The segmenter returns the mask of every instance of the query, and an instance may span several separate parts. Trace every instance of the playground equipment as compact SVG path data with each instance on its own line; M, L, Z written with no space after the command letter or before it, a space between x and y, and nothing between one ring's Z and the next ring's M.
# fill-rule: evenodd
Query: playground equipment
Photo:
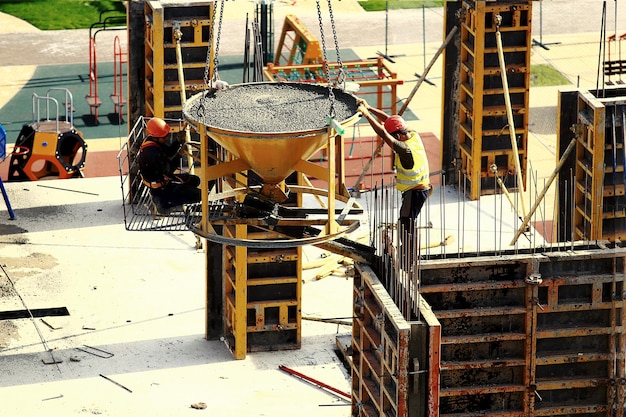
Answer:
M288 14L285 18L283 29L277 48L274 60L274 64L278 66L286 65L313 64L319 64L323 62L322 50L318 40L295 15Z
M124 93L124 78L125 66L127 63L127 52L122 49L119 36L114 37L114 81L113 92L110 97L114 105L114 112L118 114L118 121L121 125L123 121L123 110L126 104L126 97Z
M56 177L60 179L64 179L83 176L81 170L84 166L87 152L87 145L80 131L76 130L73 124L73 99L69 90L62 88L50 88L44 97L33 93L32 100L32 124L24 125L16 141L14 150L11 155L8 177L9 181L37 180L47 177ZM55 91L62 91L65 95L65 117L59 117L59 101L51 95ZM45 117L42 117L42 105L45 105Z
M105 11L100 13L99 21L91 25L89 31L89 93L85 98L90 108L90 114L93 119L92 123L96 125L99 123L98 118L98 112L102 102L98 92L98 73L97 62L96 39L97 34L102 31L111 30L125 30L126 16L120 15L108 16L104 17L104 14L112 11ZM116 104L116 112L121 111ZM120 62L122 56L120 51ZM112 100L115 102L112 95ZM120 69L121 71L121 62Z
M622 59L622 42L626 37L626 33L625 33L618 36L615 33L607 37L606 43L608 54L608 60L604 62L604 73L608 78L607 85L619 84L623 84L622 75L626 73L626 60ZM618 57L617 59L611 59L611 43L615 43ZM610 78L615 75L619 76L618 81L614 81Z

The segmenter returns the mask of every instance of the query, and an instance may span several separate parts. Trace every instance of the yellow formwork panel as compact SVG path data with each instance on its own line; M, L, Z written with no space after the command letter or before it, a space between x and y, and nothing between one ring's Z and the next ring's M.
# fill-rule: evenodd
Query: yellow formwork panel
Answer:
M55 132L35 132L36 138L33 142L32 151L33 155L42 156L52 157L56 159L55 155L57 151L57 144L59 133Z
M626 240L626 146L625 142L626 130L626 106L623 101L626 89L621 86L612 86L599 91L587 91L573 90L560 92L558 113L559 119L557 134L559 149L565 149L571 141L576 141L576 147L559 176L557 220L555 224L555 234L558 241L596 240L621 241Z
M224 294L224 314L226 339L235 359L244 359L247 352L289 349L299 349L301 342L301 315L302 247L296 247L289 249L252 249L241 246L225 246ZM250 237L247 225L224 226L224 235L231 238L246 239Z
M145 20L144 29L144 43L145 59L144 70L145 116L173 119L182 118L181 91L176 54L176 41L174 37L175 31L181 31L180 47L184 58L182 64L184 77L185 90L193 93L204 87L204 75L207 62L207 54L212 53L209 49L210 23L214 2L202 1L176 3L155 1L147 1L144 5Z
M496 40L496 32L500 31L506 71L511 113L515 126L516 145L524 184L526 175L530 70L532 0L499 2L464 0L460 36L459 130L458 135L461 168L468 194L473 199L478 199L480 195L494 193L495 174L490 167L495 164L497 175L503 179L508 189L517 189L515 151L511 143L505 93L498 56L499 52ZM497 17L502 17L501 24L496 25Z

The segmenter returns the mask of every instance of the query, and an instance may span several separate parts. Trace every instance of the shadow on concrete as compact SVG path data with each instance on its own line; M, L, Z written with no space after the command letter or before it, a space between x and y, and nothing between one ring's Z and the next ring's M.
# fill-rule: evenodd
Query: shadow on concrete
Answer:
M221 341L208 341L200 334L185 336L145 340L126 343L103 345L85 345L78 342L75 348L55 350L51 353L44 351L34 353L7 355L12 350L20 349L26 346L4 350L0 367L3 377L0 383L0 387L8 387L18 385L28 385L52 381L60 381L95 377L99 374L108 375L207 365L232 361L232 354ZM54 361L63 361L58 364L43 364ZM63 339L69 339L80 336L76 334ZM152 320L167 320L167 316ZM52 339L47 342L52 343L56 339ZM136 323L132 323L125 326L131 326ZM129 389L136 388L129 385ZM102 329L103 332L111 329Z
M551 135L555 133L557 128L557 106L549 106L547 107L534 107L529 109L529 131L536 134Z
M0 232L4 241L9 237L15 240L16 236L26 233L49 232L68 229L75 229L111 225L120 225L123 229L123 212L121 200L101 201L75 204L69 201L67 205L40 206L29 208L15 209L15 220L0 219Z

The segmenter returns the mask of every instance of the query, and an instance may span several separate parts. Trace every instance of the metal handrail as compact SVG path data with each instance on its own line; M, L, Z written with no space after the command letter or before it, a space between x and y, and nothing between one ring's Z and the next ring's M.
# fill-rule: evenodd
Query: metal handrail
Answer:
M59 87L55 87L47 89L46 97L50 97L50 91L60 91L64 92L65 96L65 103L64 101L65 109L65 122L69 121L72 126L74 126L73 103L73 95L68 89ZM49 112L48 107L46 112ZM68 115L69 112L69 117Z
M32 120L33 124L41 120L41 111L40 107L41 101L46 101L46 121L50 121L49 103L52 102L56 105L56 119L55 117L56 124L56 132L59 133L59 117L58 102L55 98L46 96L40 96L33 92L32 99ZM36 113L34 112L36 107Z

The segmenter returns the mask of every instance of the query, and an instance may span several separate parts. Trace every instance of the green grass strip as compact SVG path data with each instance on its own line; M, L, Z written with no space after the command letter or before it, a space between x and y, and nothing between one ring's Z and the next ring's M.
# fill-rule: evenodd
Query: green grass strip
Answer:
M125 16L126 10L123 2L107 0L28 0L24 1L10 0L0 0L0 11L24 20L42 30L59 30L88 28L94 23L100 21L101 15L103 19L110 16Z
M435 7L442 7L444 4L444 0L389 0L391 1L383 0L365 0L359 1L359 5L366 11L379 11L401 9L416 9L424 7L428 8Z
M557 70L552 66L547 64L531 65L530 82L530 86L533 87L550 86L567 85L572 83Z

